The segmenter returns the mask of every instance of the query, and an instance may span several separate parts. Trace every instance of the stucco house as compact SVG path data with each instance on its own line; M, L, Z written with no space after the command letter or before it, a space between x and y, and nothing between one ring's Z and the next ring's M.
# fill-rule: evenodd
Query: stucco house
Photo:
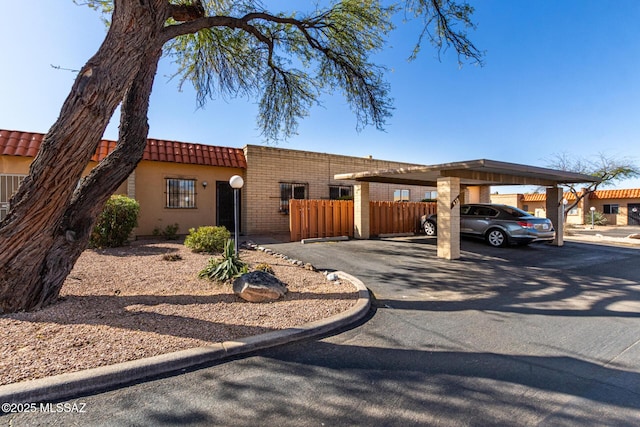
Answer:
M246 183L240 192L241 231L246 234L280 234L289 232L288 204L290 198L315 199L335 199L352 196L354 182L334 179L333 175L362 170L396 168L416 165L405 163L374 159L286 149L270 146L248 145L243 148L226 147L153 139L148 139L143 158L134 172L116 192L135 198L140 204L139 226L135 231L137 236L153 235L154 230L162 230L169 225L179 224L179 234L186 234L190 228L205 225L223 225L233 230L233 193L228 181L232 175L241 175ZM26 175L43 139L44 134L0 129L0 220L8 213L10 198ZM423 199L435 199L435 187L430 187L376 183L371 185L371 200L419 201ZM86 174L115 148L116 141L102 140L86 170Z
M610 225L640 225L640 189L610 189L606 190L597 190L581 200L578 205L567 214L567 223L577 225L588 223L590 208L594 207L597 212L602 213ZM544 193L531 193L527 194L491 194L491 203L501 203L515 206L539 216L544 217L546 196ZM575 201L575 196L570 193L565 193L565 199L569 202Z

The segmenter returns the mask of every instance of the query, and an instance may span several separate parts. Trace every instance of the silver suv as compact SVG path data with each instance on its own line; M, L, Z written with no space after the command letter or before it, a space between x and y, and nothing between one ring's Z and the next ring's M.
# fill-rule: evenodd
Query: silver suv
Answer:
M483 238L490 246L501 247L510 244L516 244L525 245L533 242L546 241L552 241L555 237L555 231L552 223L549 219L536 217L522 210L511 206L494 204L466 204L460 206L460 235ZM437 215L422 216L421 227L427 236L435 236L437 232Z

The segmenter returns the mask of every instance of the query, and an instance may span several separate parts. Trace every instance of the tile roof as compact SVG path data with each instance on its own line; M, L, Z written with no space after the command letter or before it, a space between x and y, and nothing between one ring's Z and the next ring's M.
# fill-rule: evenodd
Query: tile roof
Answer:
M148 139L143 156L143 160L214 166L242 168L247 168L246 160L242 149L181 142L152 139ZM44 134L5 130L0 130L0 155L8 155L30 157L35 157L44 137ZM99 162L115 149L117 142L108 140L101 140L91 160Z
M597 190L589 195L589 199L626 199L631 198L636 199L640 199L640 187L635 189L623 189L601 190ZM528 194L523 194L522 200L526 202L540 202L546 200L546 193L530 193ZM568 200L574 200L575 196L571 193L565 193L564 197Z
M528 194L523 194L522 199L522 201L527 202L534 202L545 201L546 199L546 194L544 193L526 193Z
M604 190L600 190L596 191L589 196L590 199L617 199L636 198L640 198L640 187L635 189L620 189Z

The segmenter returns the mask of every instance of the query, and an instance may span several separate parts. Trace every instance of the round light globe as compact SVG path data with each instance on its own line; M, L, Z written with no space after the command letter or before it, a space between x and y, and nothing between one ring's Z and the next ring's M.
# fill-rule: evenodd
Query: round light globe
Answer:
M592 212L596 210L596 208L592 206L591 208L590 206L590 209Z
M234 189L240 189L244 186L244 181L242 177L237 175L233 175L229 180L229 185Z

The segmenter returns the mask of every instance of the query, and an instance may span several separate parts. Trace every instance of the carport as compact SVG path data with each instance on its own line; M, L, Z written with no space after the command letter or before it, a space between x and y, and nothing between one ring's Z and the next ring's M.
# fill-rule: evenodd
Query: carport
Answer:
M361 239L369 239L369 182L374 182L437 187L438 234L437 239L437 257L449 259L460 259L460 203L490 203L490 186L509 185L532 185L546 187L546 208L547 216L553 223L556 230L556 238L552 244L559 246L563 246L564 221L563 190L558 186L565 184L587 183L596 180L593 176L572 172L483 159L468 161L393 169L367 171L334 175L335 180L354 180L358 183L354 187L354 237ZM464 188L469 190L469 200L464 200Z

